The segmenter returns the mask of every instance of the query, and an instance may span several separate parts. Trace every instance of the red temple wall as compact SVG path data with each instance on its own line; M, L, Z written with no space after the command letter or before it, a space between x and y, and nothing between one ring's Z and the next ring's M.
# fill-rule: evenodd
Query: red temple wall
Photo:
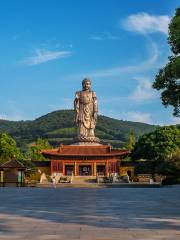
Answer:
M96 169L97 165L104 165L105 167L106 176L113 173L118 172L119 160L120 159L116 159L112 158L114 159L102 160L72 160L74 159L70 160L51 160L51 174L53 174L53 172L58 172L63 174L61 175L65 175L65 166L68 165L73 165L74 167L74 174L76 177L79 173L79 166L90 165L92 170L92 175L96 176Z

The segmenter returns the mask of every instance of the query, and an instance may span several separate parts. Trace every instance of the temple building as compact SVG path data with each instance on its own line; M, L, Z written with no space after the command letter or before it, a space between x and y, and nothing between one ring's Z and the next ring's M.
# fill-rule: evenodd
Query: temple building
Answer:
M113 150L110 145L64 145L62 143L58 149L48 150L43 150L43 155L50 160L51 175L55 173L60 173L64 176L72 175L77 176L98 176L96 175L110 176L111 174L119 172L120 163L122 158L128 154L128 150Z

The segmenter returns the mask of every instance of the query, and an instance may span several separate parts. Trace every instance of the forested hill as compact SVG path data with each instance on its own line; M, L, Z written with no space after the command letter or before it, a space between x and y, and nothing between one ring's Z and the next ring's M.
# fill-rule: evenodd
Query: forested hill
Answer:
M76 135L76 129L74 125L74 114L73 110L58 110L31 121L14 121L0 120L0 132L7 132L16 140L18 144L22 149L26 148L27 144L34 142L38 137L47 138L52 146L56 146L62 143L71 143ZM115 119L104 116L99 116L97 125L96 130L96 136L100 138L103 142L107 143L111 143L115 147L121 147L127 142L130 131L131 132L132 130L137 138L143 134L154 130L157 126L137 122L125 121Z

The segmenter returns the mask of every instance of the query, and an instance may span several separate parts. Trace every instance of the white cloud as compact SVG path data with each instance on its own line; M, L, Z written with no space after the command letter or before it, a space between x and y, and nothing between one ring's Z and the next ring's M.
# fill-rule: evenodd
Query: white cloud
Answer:
M169 24L171 19L169 16L165 15L151 15L147 13L143 12L142 13L138 13L136 14L130 15L121 23L126 30L140 33L141 34L152 33L156 32L160 32L166 34L168 33L168 24Z
M178 117L171 117L169 124L175 125L176 124L180 124L180 118Z
M132 112L127 112L126 115L127 120L137 122L141 122L145 123L152 124L151 114L149 113L145 113L134 111L130 111Z
M0 120L7 120L7 115L5 114L0 114Z
M18 113L8 113L6 114L1 114L0 117L1 120L18 121L19 121L23 119L23 120L28 119L26 117Z
M72 109L73 107L73 99L71 98L65 98L61 99L61 104L50 104L49 107L49 111L54 111L62 109Z
M82 78L85 76L89 76L90 78L95 77L93 78L99 77L97 78L108 77L119 76L123 73L135 73L144 71L152 68L152 67L156 62L159 56L159 52L157 46L154 42L151 42L151 44L149 44L150 52L151 52L151 56L146 60L137 65L122 66L106 69L98 70L94 72L84 73L76 75L70 76L68 77Z
M155 91L155 90L152 89L152 85L151 81L144 77L137 77L133 79L136 79L138 81L138 85L136 87L134 91L130 97L130 99L136 101L136 102L140 102L154 99L154 97L155 99L157 95Z
M36 51L34 52L36 52L35 56L29 57L23 61L24 64L29 65L35 65L47 62L48 61L49 61L53 60L67 57L71 56L72 53L69 51L50 51L42 49L36 49Z
M98 41L107 40L119 40L120 38L121 37L111 34L113 33L107 32L105 32L99 35L93 35L89 38L92 40Z
M26 120L30 119L29 118L27 114L28 113L27 109L23 109L22 106L23 105L17 104L19 103L14 100L6 100L6 105L5 110L1 110L0 115L0 119L12 121Z
M152 117L151 113L146 113L138 111L134 111L122 112L115 111L111 109L109 109L104 111L100 114L107 116L112 117L116 119L121 119L119 120L127 121L140 122L150 124L154 124L153 120L152 122Z
M155 121L153 121L153 124L161 126L166 126L180 124L180 118L171 116L167 119L165 118L160 120L159 122L159 120Z
M99 36L92 36L89 38L96 41L100 41L104 39L103 38Z

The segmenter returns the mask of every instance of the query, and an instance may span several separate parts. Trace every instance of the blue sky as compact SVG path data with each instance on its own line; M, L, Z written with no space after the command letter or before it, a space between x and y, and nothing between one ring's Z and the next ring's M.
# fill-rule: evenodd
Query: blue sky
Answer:
M164 108L160 100L160 93L151 88L154 77L160 67L167 63L170 52L167 42L167 27L170 20L179 4L179 0L153 0L149 1L139 0L134 1L130 0L123 1L117 0L46 0L33 0L29 1L21 0L7 1L0 1L0 87L0 119L21 120L34 119L49 112L60 109L69 109L73 107L74 92L81 89L81 82L84 77L89 77L92 81L92 89L97 92L100 114L105 115L119 119L144 122L154 124L172 124L179 123L180 119L172 117L172 108Z

